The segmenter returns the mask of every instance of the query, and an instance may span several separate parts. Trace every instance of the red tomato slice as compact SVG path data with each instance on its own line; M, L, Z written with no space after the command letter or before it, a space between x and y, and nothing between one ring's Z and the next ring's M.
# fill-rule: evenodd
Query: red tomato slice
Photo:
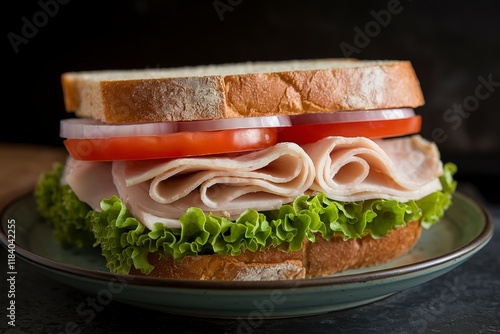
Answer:
M421 115L399 119L335 123L321 124L301 124L288 127L280 128L278 134L278 142L294 142L300 145L314 142L328 136L361 137L367 137L371 139L393 137L407 135L420 132L421 128Z
M68 139L63 142L72 157L78 160L99 161L129 160L169 158L239 152L262 149L277 144L277 128L256 128L254 129L241 129L201 132L181 132L163 135L149 136L138 136L82 139Z

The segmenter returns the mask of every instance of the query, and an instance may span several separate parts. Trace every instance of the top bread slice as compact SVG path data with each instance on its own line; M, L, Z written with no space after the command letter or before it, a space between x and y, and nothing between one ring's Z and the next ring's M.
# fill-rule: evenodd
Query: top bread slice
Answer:
M160 69L113 70L62 73L61 79L66 110L80 117L89 117L108 123L132 123L201 120L310 113L409 107L417 107L425 104L418 79L410 62L393 60L317 59L239 63Z

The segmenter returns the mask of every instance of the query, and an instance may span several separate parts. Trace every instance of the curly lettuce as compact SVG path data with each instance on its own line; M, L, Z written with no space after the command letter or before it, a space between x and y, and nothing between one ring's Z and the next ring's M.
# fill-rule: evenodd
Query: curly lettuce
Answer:
M146 274L150 273L154 267L148 262L148 254L157 252L163 256L170 256L177 259L192 255L205 254L238 255L247 250L254 252L272 247L279 247L285 251L295 251L300 249L306 239L313 242L318 237L329 239L334 235L342 237L346 240L370 235L374 238L380 238L396 228L404 226L411 221L420 220L424 228L429 228L443 217L444 213L452 203L452 194L455 190L456 182L452 179L457 167L453 164L449 163L444 166L444 175L440 178L442 189L416 201L412 200L404 203L393 200L376 199L353 202L347 202L331 200L322 193L312 196L303 195L278 210L264 212L248 209L233 221L211 214L205 214L200 208L190 208L180 218L181 228L171 229L160 223L154 224L153 229L149 230L135 218L131 214L118 197L114 196L101 202L101 211L85 210L72 201L79 201L75 197L57 200L63 190L42 190L46 187L53 186L56 180L51 179L40 185L38 192L39 208L44 212L51 212L51 218L60 210L66 211L57 221L66 220L66 226L62 227L60 223L54 225L55 229L64 228L55 234L61 239L66 231L92 231L95 248L99 246L111 272L124 274L129 273L132 266ZM71 213L63 209L69 200L78 213ZM52 196L49 203L43 198L46 193ZM58 208L49 208L52 203Z
M80 201L68 185L60 182L64 166L60 163L55 163L51 171L41 175L34 190L34 196L37 206L38 213L48 224L54 228L54 238L62 247L67 248L74 246L81 248L85 245L90 244L94 239L91 226L87 216L92 208L85 203Z

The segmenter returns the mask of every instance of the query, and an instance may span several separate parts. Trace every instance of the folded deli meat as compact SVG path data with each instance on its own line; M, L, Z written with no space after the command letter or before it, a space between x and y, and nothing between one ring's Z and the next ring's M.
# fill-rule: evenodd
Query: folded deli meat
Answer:
M422 197L441 189L439 178L442 173L442 165L437 148L419 135L393 139L373 140L362 137L330 137L302 147L293 143L281 143L263 150L241 154L160 160L100 162L79 161L71 159L67 162L63 180L71 187L78 197L88 203L98 212L101 199L117 193L134 216L150 229L157 221L171 228L181 227L178 218L190 207L197 207L208 213L230 218L249 207L262 211L277 209L302 194L324 192L331 200L352 201L376 198L393 199L404 201Z
M327 137L315 143L306 145L304 148L313 161L315 168L315 180L309 189L324 193L331 199L343 201L356 201L376 198L393 199L403 202L413 199L421 198L442 188L438 178L442 173L442 165L436 146L417 135L400 139L390 139L373 141L363 137L352 138L338 137Z
M124 161L114 163L112 169L113 178L119 194L134 216L139 219L150 229L155 222L163 222L170 227L180 227L178 219L189 207L197 207L206 212L211 212L217 215L231 217L240 213L250 207L260 211L280 208L284 204L292 201L307 190L313 181L314 169L310 158L298 145L291 143L282 143L263 150L232 157L199 157L150 162L138 161Z

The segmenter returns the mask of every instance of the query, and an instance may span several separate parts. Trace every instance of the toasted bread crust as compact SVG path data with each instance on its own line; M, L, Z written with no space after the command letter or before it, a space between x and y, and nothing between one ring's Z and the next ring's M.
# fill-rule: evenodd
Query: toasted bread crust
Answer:
M81 117L90 117L110 123L156 122L217 119L229 118L359 110L407 107L417 107L425 104L418 79L409 61L360 61L349 59L312 60L231 64L157 70L128 70L64 73L61 78L66 109Z
M156 253L150 254L149 261L155 267L149 276L154 277L184 279L241 281L256 280L272 280L305 278L329 275L349 269L366 267L382 263L398 257L406 253L414 247L421 235L421 226L419 222L411 222L404 227L398 228L380 239L374 239L369 236L359 239L352 239L345 241L337 236L328 241L318 235L315 242L305 241L302 250L287 253L276 248L270 248L265 251L253 252L248 251L238 256L220 255L208 255L188 256L178 260L168 257L161 257ZM130 274L137 275L143 275L139 270L132 268Z

